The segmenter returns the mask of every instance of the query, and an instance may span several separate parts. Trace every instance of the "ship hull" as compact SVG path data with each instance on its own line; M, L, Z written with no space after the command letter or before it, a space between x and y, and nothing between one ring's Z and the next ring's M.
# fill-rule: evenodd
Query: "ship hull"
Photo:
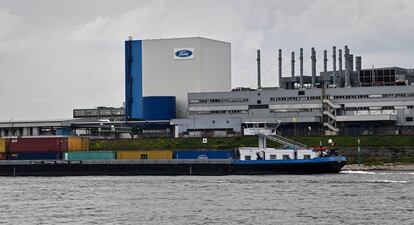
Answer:
M307 160L258 160L252 161L230 160L93 160L73 161L55 160L33 161L4 161L0 162L0 176L97 176L101 175L114 176L157 175L195 175L210 176L233 175L255 175L278 174L309 174L332 173L338 173L346 163L346 157L326 157L322 158Z

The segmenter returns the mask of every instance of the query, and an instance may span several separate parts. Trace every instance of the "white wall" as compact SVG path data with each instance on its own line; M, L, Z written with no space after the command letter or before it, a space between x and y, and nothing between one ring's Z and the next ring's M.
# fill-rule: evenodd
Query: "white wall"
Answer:
M178 38L174 39L142 40L142 70L143 96L176 96L177 111L176 109L177 118L183 118L187 117L187 109L188 105L187 94L190 92L200 92L227 91L231 91L231 48L229 43L202 38ZM174 59L174 48L194 48L194 59Z

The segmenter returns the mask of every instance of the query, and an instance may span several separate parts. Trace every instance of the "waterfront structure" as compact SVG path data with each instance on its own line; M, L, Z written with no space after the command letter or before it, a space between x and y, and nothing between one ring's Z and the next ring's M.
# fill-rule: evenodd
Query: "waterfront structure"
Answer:
M132 36L125 44L125 98L126 120L136 120L143 119L143 97L150 96L175 96L176 100L176 118L185 118L187 115L187 93L192 92L223 91L231 90L231 47L230 43L198 37L190 38L178 38L143 40L132 40Z
M354 68L354 57L346 45L343 57L341 48L338 55L334 45L332 71L328 71L327 51L324 51L324 71L316 77L316 50L312 47L311 54L311 66L312 76L303 75L303 49L300 55L300 76L295 75L295 53L291 53L291 75L287 77L282 76L282 50L279 50L279 87L263 87L260 82L260 64L258 63L258 82L257 89L245 88L236 88L231 91L223 92L210 92L188 93L189 110L187 119L176 119L171 121L178 131L178 136L188 137L217 135L214 131L221 131L219 136L252 135L260 131L267 134L300 135L390 135L398 134L405 135L414 135L414 124L413 120L414 112L414 74L413 70L396 67L362 69L362 60L360 56L355 57L356 64ZM343 70L342 66L342 58L346 63ZM339 71L336 66L337 58L339 63ZM258 51L258 62L260 61L260 55Z

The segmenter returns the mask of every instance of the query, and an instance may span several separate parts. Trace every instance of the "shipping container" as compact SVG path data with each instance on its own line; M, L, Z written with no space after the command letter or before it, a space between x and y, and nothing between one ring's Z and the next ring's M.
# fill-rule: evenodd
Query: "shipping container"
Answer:
M229 159L234 158L234 151L232 150L178 150L174 151L174 158L177 159Z
M173 155L172 151L164 150L158 150L154 151L118 151L117 154L117 159L128 159L132 160L139 159L166 159L171 160Z
M63 153L64 157L62 157L66 160L112 160L116 159L116 153L112 151L75 151L71 152L67 152Z
M62 158L62 153L60 152L28 152L24 153L15 153L9 154L9 155L8 159L11 160L61 160Z
M89 138L81 137L68 137L68 151L88 151L89 149Z
M9 153L35 152L63 152L67 150L67 138L61 137L24 137L22 138L14 138L10 139L9 146Z
M1 138L0 139L0 153L6 153L7 151L7 139Z
M3 153L1 153L0 156L0 160L6 160L7 158L7 154Z

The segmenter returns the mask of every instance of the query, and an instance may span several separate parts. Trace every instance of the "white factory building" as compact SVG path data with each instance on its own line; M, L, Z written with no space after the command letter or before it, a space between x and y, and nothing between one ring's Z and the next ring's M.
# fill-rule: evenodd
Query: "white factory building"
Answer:
M129 40L125 42L125 59L126 67L125 71L126 81L126 112L127 118L136 119L142 119L142 98L148 96L176 96L176 118L185 118L188 114L188 101L187 94L195 92L227 91L231 89L231 45L230 43L199 37L192 38L182 38L139 40Z

